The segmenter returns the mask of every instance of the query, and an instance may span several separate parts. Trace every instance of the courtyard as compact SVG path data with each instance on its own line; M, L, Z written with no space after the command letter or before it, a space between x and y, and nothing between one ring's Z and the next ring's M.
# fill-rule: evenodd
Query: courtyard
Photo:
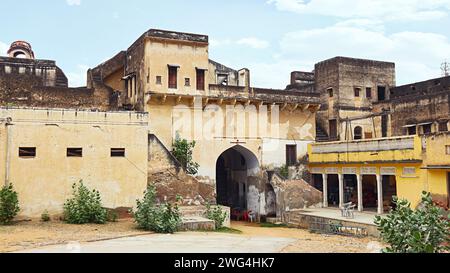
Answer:
M154 234L137 230L132 220L121 220L121 221L104 225L70 225L55 221L47 223L37 222L24 222L11 226L0 226L0 252L41 253L192 253L367 253L379 251L380 243L372 238L359 238L311 233L307 230L278 227L262 227L258 224L254 224L242 222L232 222L233 233L207 232L182 232L171 235L163 234Z

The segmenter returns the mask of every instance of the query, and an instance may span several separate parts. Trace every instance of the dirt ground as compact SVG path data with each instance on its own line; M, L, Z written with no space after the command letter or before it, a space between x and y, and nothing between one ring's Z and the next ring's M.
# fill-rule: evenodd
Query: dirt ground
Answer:
M56 221L44 223L39 221L27 222L22 222L12 226L0 226L0 252L6 252L17 251L51 245L64 244L74 241L86 242L140 235L152 234L137 230L134 222L130 219L104 225L71 225ZM237 222L232 222L232 228L242 231L242 236L266 236L298 239L297 241L283 249L282 252L289 253L364 253L373 251L373 246L379 245L374 239L370 238L361 239L341 236L313 234L306 230L283 228L263 228L256 224Z
M282 250L283 253L365 253L378 252L382 246L375 238L357 238L344 236L317 234L311 233L307 230L288 228L263 228L256 224L237 222L233 222L232 227L242 231L242 235L263 236L267 236L291 238L297 239L297 241Z
M126 236L130 236L150 234L136 229L135 225L131 219L129 220L121 220L117 222L103 225L71 225L59 221L45 222L41 222L38 220L30 222L22 222L9 226L0 226L0 253L5 252L9 252L22 250L44 246L67 243L73 241L85 242L108 239Z

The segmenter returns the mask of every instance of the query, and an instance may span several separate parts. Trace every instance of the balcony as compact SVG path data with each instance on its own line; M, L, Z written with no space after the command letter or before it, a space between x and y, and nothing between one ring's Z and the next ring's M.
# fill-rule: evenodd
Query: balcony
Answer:
M408 136L406 137L397 137L365 140L342 142L331 142L311 144L308 148L309 160L311 164L337 164L372 163L392 162L393 163L422 162L422 141L420 137L416 136Z

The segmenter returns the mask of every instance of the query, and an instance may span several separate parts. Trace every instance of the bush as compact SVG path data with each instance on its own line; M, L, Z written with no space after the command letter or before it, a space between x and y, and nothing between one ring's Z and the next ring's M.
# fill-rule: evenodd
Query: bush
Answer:
M169 203L158 205L156 203L156 190L154 186L149 186L144 194L144 198L141 200L137 200L137 209L134 215L135 221L140 229L149 231L153 231L157 233L172 233L176 232L179 228L182 222L180 213L177 205L172 205Z
M2 225L6 225L11 224L11 223L14 218L18 213L20 210L19 205L18 196L17 192L14 191L12 183L8 185L3 187L0 191L0 224Z
M442 252L449 248L443 245L449 242L450 237L450 221L441 216L441 209L434 205L430 193L423 192L421 205L416 210L412 210L408 201L404 200L399 200L395 198L396 208L385 218L377 216L375 222L383 240L390 245L384 252L395 253L437 253Z
M41 215L41 220L44 222L49 222L51 219L49 214L47 210L45 210Z
M115 211L111 210L107 212L107 221L110 222L117 222L119 217L118 213Z
M283 177L281 178L288 179L289 177L289 167L287 165L283 165L279 170L280 177L281 176Z
M205 217L208 219L216 221L215 222L215 226L216 230L218 230L222 228L224 223L227 216L227 212L222 210L223 209L219 206L217 206L213 209L212 209L210 204L207 204L206 207L207 209L205 213Z
M64 207L64 219L67 223L74 224L84 224L89 223L102 224L106 223L107 219L107 210L102 207L101 197L99 192L95 190L90 191L83 183L81 180L78 184L74 183L72 187L73 191L73 197L65 202Z
M173 149L172 153L175 158L179 161L188 174L195 175L198 173L199 164L193 161L192 156L193 149L195 148L196 143L194 140L193 142L189 142L185 139L180 139L178 135L173 145Z

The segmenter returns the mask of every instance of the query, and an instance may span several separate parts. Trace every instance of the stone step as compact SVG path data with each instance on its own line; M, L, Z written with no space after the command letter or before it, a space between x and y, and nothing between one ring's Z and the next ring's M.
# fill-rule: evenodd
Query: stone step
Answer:
M206 211L206 207L198 206L194 206L190 207L188 206L184 206L179 208L180 212L182 215L183 216L197 216L202 217L205 211Z
M215 230L215 222L212 220L207 219L202 217L197 217L194 216L190 217L182 217L182 222L181 231L199 231L197 230L206 231L211 231Z

